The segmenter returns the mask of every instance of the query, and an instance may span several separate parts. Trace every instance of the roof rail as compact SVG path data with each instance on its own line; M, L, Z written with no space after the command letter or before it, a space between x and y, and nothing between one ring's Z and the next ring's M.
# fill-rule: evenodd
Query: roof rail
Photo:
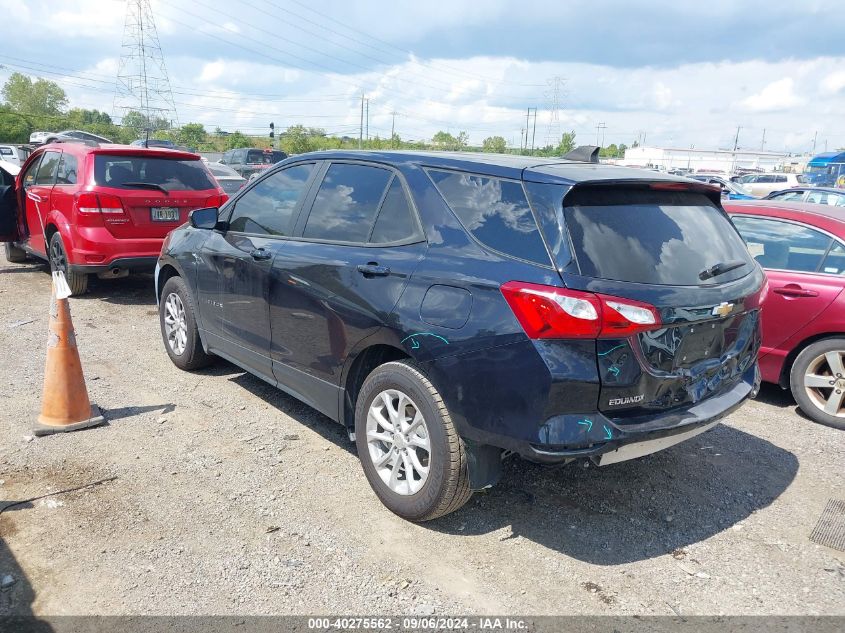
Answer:
M100 147L100 143L89 139L63 138L58 138L52 141L52 143L60 144L63 143L72 143L83 144L90 147Z
M598 157L600 149L598 146L584 145L585 146L580 146L561 157L564 159L574 161L590 163L598 163L599 161Z

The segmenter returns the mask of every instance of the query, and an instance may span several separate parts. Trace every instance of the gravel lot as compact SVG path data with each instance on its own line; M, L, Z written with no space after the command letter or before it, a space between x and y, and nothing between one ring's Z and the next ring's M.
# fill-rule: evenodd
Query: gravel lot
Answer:
M161 344L151 276L93 283L90 295L70 300L91 400L106 410L106 427L33 440L30 429L39 408L51 280L43 264L11 265L0 254L0 505L111 477L112 482L10 508L0 516L0 614L323 614L328 613L391 614L845 614L845 553L814 544L808 537L829 498L845 498L845 434L801 418L789 397L772 387L712 431L663 453L601 469L574 464L553 470L511 459L501 485L474 497L462 511L423 526L407 523L385 511L368 487L352 445L337 424L224 361L193 375L173 367Z

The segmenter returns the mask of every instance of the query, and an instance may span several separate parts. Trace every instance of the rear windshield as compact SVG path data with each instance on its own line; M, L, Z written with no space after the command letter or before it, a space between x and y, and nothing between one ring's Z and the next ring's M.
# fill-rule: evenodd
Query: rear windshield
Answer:
M719 284L741 278L753 270L753 263L743 241L729 220L705 195L696 193L616 189L611 190L587 189L580 191L576 188L564 201L564 213L574 251L581 274L589 277L650 284L691 286ZM700 274L716 264L741 263L737 268L703 280Z
M217 186L200 160L182 160L160 157L111 155L95 154L95 181L97 185L126 189L154 188L150 185L156 185L170 191L214 190Z
M249 150L247 154L246 164L274 164L282 160L287 156L284 153L279 151L265 152L261 150Z

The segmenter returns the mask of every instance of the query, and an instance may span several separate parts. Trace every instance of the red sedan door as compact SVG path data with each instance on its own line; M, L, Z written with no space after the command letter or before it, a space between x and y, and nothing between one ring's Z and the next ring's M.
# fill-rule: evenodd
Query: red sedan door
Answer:
M843 290L843 280L839 271L823 271L822 266L825 256L832 247L842 248L838 242L829 235L801 223L789 220L736 214L732 216L732 220L748 244L750 252L765 270L769 281L769 293L763 311L763 341L761 357L778 347L821 314Z

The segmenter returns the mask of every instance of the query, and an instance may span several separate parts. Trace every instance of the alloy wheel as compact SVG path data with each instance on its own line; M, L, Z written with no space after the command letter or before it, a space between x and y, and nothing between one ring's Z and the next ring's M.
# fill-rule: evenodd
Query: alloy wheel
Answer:
M177 293L170 293L167 297L164 304L164 322L165 332L168 344L173 353L180 356L184 353L187 345L187 327L186 314L183 302Z
M845 365L842 360L845 351L828 351L818 356L810 363L804 376L803 386L807 395L812 403L821 410L829 415L840 417L845 417L845 409L843 409L843 400L845 400Z
M429 474L431 450L430 437L425 420L417 405L404 393L396 389L388 389L378 394L371 403L367 416L366 431L367 444L370 458L380 478L394 493L407 496L415 494L423 487Z

